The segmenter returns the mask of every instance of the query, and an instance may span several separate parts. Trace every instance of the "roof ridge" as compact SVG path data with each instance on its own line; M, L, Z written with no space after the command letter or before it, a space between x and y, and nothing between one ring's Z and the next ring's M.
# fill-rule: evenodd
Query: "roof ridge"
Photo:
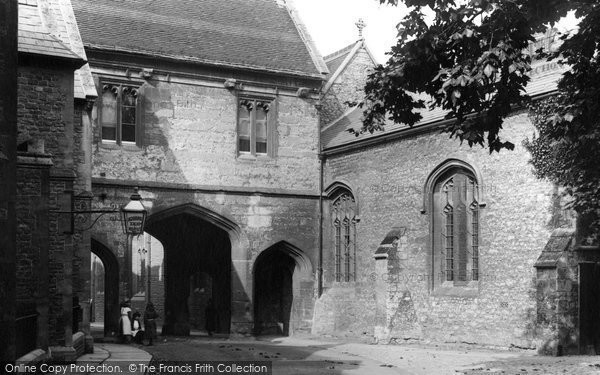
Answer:
M327 62L341 56L342 55L351 51L354 46L359 42L362 40L360 39L351 44L337 51L331 53L323 57L323 59Z
M291 72L295 75L321 79L328 69L294 11L290 11L289 0L208 0L198 1L186 0L145 2L141 0L116 1L111 0L78 0L73 2L75 13L85 45L102 46L108 50L119 50L161 56L179 60L192 56L194 63L204 63L222 66L226 65L241 68L248 66L265 71L280 73L284 71Z

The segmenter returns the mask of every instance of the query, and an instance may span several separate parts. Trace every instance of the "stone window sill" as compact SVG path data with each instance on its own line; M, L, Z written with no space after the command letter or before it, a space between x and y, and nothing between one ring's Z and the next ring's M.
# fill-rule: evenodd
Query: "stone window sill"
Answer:
M115 142L109 142L103 141L99 143L100 147L100 148L107 149L120 149L128 151L138 151L143 150L134 143L126 143L118 144Z
M274 160L273 159L273 158L267 155L262 155L242 154L238 154L237 159L238 160L244 162L268 161Z

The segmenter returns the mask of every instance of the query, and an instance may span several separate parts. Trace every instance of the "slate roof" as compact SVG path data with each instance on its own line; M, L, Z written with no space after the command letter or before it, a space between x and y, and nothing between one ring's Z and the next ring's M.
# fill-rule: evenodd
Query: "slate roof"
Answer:
M324 63L289 0L128 0L124 1L106 0L72 0L85 47L156 56L213 65L286 73L297 75L321 77L328 72Z
M43 0L19 0L19 18L18 45L19 52L46 56L50 56L84 62L87 58L81 40L71 4L69 0L57 0L53 1ZM89 65L85 64L74 72L74 97L81 99L97 96L95 87Z
M536 262L534 266L539 268L556 267L561 257L568 249L569 245L574 237L574 231L570 229L556 229L552 234L545 247Z
M51 56L68 59L81 60L83 59L74 52L57 37L53 35L44 27L36 1L28 0L21 0L19 3L19 19L18 42L18 48L19 52Z
M362 125L362 109L356 108L350 109L342 116L326 126L322 130L322 140L323 150L327 150L346 145L358 143L371 139L405 131L411 128L405 124L397 124L389 120L386 122L384 131L377 131L360 135L358 137L347 131L352 128L356 130L360 129ZM554 62L540 61L532 64L532 70L530 74L531 80L526 88L526 92L532 97L540 96L554 92L557 88L557 82L562 75L568 68L565 66L561 66ZM412 127L415 128L438 122L444 119L447 112L439 107L432 110L426 109L421 110L422 120ZM423 98L427 101L427 97Z
M324 60L329 70L330 75L337 71L350 52L352 51L356 44L356 42L343 48L328 55L324 56Z

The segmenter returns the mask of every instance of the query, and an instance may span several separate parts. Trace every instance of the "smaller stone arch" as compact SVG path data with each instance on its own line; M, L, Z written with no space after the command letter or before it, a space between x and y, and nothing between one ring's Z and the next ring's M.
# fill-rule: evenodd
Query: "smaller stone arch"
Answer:
M298 247L285 240L281 240L275 242L267 247L262 251L258 255L255 260L253 269L253 273L256 272L256 264L259 259L267 254L271 251L279 251L286 252L294 261L299 270L304 274L312 275L313 271L313 267L312 262L308 256Z
M253 281L254 291L253 295L254 309L254 333L258 335L263 334L278 334L287 336L299 331L310 331L312 323L312 315L314 307L313 295L314 289L313 264L302 250L286 241L279 241L262 251L257 257L253 265Z
M119 328L118 323L120 314L119 297L119 263L116 255L110 248L97 239L91 238L91 252L100 258L103 264L105 273L104 308L104 337L115 337L119 332Z
M435 184L443 174L454 168L466 170L474 176L479 186L484 186L483 178L479 168L463 160L456 158L450 158L442 162L435 168L432 171L428 176L425 182L423 190L423 203L421 211L422 214L426 214L430 209L430 197ZM478 205L482 208L486 206L483 193L485 189L480 189L479 194L480 201Z

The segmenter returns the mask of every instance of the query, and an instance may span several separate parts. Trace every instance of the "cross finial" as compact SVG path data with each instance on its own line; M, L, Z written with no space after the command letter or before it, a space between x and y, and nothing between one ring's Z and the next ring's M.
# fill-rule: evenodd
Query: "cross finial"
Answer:
M359 39L363 39L363 33L362 35L363 30L366 26L366 24L362 18L360 18L355 24L358 29L359 33Z

